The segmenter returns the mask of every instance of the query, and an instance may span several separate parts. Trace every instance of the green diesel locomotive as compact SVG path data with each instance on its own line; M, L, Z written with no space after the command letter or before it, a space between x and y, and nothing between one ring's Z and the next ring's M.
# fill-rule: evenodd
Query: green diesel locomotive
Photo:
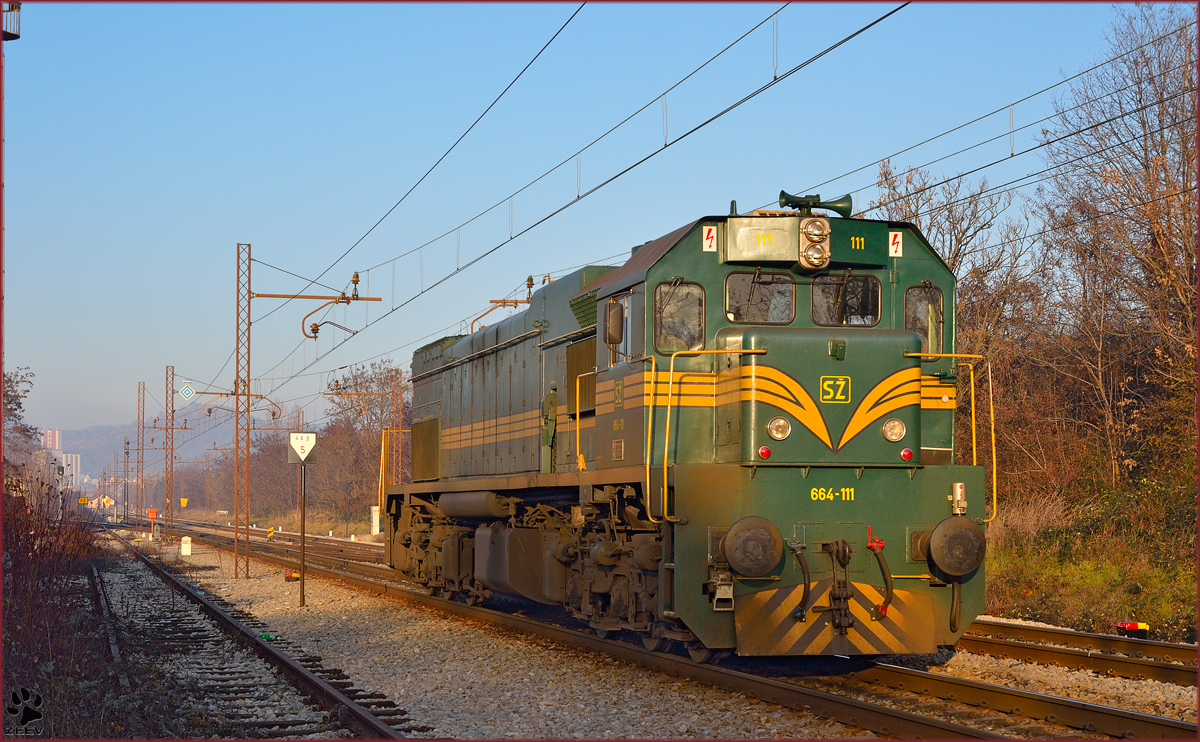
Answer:
M446 337L413 354L412 484L385 488L387 564L445 598L477 603L494 592L561 606L602 635L620 630L636 631L650 650L681 641L697 661L728 651L750 656L927 653L953 643L983 606L985 469L954 464L959 357L954 354L955 276L912 224L852 218L849 196L831 203L781 194L781 210L705 217L634 249L623 266L588 266L531 292L526 310L466 336Z

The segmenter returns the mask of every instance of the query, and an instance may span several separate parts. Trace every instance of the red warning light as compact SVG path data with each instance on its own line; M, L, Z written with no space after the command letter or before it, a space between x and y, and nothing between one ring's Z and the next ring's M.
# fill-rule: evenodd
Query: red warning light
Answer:
M765 445L760 448L758 452L760 457L764 459L769 459L771 455L771 449Z
M904 448L900 453L900 457L905 461L910 461L913 457L913 451L908 448Z

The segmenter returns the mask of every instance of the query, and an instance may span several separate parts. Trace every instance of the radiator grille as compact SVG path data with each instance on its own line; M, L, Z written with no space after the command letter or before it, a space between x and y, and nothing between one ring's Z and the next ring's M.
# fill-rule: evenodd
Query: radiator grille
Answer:
M440 451L440 418L433 418L428 420L414 423L412 427L412 475L413 481L424 481L437 479L441 476L439 471Z
M576 378L583 374L593 371L595 365L596 339L594 336L568 346L566 350L567 372L567 389L563 391L568 395L568 411L573 415L576 411ZM580 379L578 392L580 411L595 410L595 392L596 378L594 373Z

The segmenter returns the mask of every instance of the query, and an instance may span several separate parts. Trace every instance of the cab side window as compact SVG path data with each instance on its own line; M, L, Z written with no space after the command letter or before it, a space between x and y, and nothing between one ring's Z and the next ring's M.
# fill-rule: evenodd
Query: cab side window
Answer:
M910 287L905 291L904 312L904 328L918 333L921 337L921 347L923 352L934 353L942 353L943 323L943 301L941 291L929 282L925 281L920 285Z
M819 326L873 326L879 323L880 315L880 283L876 277L869 275L823 275L814 277L812 287L812 321Z
M702 285L677 278L670 282L660 284L656 287L654 297L654 340L656 349L661 353L669 353L682 350L703 350L705 338L704 307L704 291Z

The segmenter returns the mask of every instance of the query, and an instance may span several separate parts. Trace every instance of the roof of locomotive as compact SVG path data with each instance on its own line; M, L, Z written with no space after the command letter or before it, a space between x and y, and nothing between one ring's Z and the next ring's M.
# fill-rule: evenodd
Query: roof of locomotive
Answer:
M730 215L716 215L703 217L687 224L663 236L635 248L630 258L622 265L585 285L573 298L595 291L598 299L619 292L644 280L647 271L696 226L701 222L726 221ZM908 229L915 233L937 261L953 275L943 258L930 246L928 241L917 226L909 222L882 220L859 219L855 221L873 222Z

